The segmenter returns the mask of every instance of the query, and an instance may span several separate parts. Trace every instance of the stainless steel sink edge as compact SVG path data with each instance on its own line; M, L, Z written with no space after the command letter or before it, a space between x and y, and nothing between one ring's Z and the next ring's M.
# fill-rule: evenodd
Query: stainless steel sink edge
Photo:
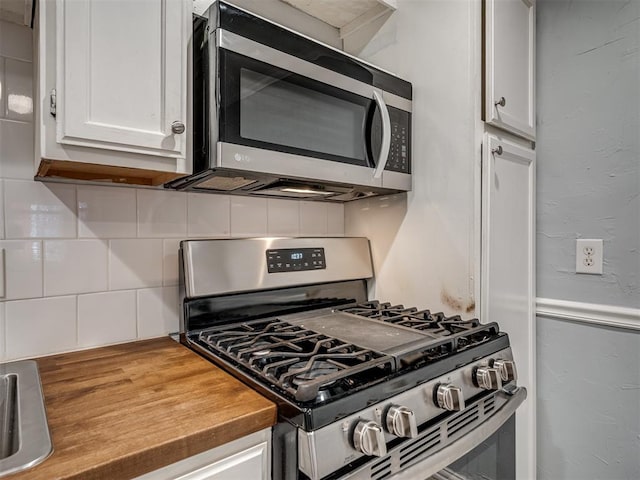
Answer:
M42 462L52 454L53 448L47 420L43 393L37 364L33 359L9 363L0 364L0 376L16 375L17 379L17 408L19 445L18 450L14 454L0 460L0 477L15 473L32 467Z

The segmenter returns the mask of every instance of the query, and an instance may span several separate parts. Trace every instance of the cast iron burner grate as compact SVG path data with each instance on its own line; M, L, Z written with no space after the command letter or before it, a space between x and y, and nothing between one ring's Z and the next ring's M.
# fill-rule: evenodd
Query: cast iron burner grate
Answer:
M276 319L248 322L221 328L212 328L200 332L197 340L211 349L241 365L259 377L278 387L296 400L302 402L321 402L388 377L393 367L393 359L387 355L349 343Z
M499 332L499 326L495 322L483 324L476 318L464 320L458 315L448 317L442 312L432 313L429 309L406 308L402 305L395 305L374 300L342 309L341 311L390 323L419 331L424 335L433 339L432 349L422 351L425 360L432 361L447 355L485 342L497 336Z
M442 312L432 313L429 309L421 310L414 308L406 308L402 305L392 305L389 303L381 303L376 300L352 306L341 310L345 312L350 313L399 325L418 330L435 338L437 338L475 329L482 324L475 318L467 320L463 320L459 315L448 317Z

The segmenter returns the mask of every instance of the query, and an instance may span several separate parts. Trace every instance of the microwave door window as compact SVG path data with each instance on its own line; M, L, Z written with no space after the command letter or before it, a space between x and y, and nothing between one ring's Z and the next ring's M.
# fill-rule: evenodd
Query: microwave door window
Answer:
M270 75L247 68L239 68L239 114L237 124L239 143L259 146L301 155L305 155L369 166L366 143L363 134L368 123L368 110L370 102L366 99L287 72L276 72Z

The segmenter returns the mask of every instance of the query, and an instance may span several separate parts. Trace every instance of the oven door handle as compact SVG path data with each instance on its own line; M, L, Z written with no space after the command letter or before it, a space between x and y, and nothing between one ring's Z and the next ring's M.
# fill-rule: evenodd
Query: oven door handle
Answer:
M483 442L499 429L514 413L527 397L527 392L524 387L520 387L510 393L501 391L495 394L509 399L488 419L468 433L441 450L431 454L419 462L393 476L388 480L407 480L417 478L428 478L442 470L468 453Z
M389 153L391 145L391 123L388 108L382 96L378 91L374 90L373 93L373 98L381 114L382 126L382 142L379 156L377 161L375 170L373 176L373 178L377 179L381 177L388 160Z

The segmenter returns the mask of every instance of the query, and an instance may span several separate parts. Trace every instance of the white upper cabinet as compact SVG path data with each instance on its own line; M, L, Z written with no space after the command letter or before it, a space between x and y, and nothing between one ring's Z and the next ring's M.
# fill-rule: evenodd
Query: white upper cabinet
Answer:
M58 142L77 144L133 152L185 157L185 135L172 132L172 122L178 122L184 125L186 121L185 83L186 77L186 43L183 38L185 9L181 1L113 0L71 1L58 1L59 44L57 53L60 67L58 74L57 99L65 108L60 108Z
M186 161L187 123L187 63L188 45L191 29L190 0L92 0L88 1L56 0L40 2L39 76L41 133L40 156L48 161L39 167L39 176L66 176L59 170L72 170L78 178L92 180L90 172L98 170L96 179L105 179L110 169L96 167L121 167L177 174L191 173ZM180 175L148 175L152 179L134 183L157 184ZM140 172L115 172L115 178L140 178ZM62 164L58 161L78 162L92 166Z
M530 140L535 140L535 0L484 0L484 57L485 63L484 120L490 124Z

